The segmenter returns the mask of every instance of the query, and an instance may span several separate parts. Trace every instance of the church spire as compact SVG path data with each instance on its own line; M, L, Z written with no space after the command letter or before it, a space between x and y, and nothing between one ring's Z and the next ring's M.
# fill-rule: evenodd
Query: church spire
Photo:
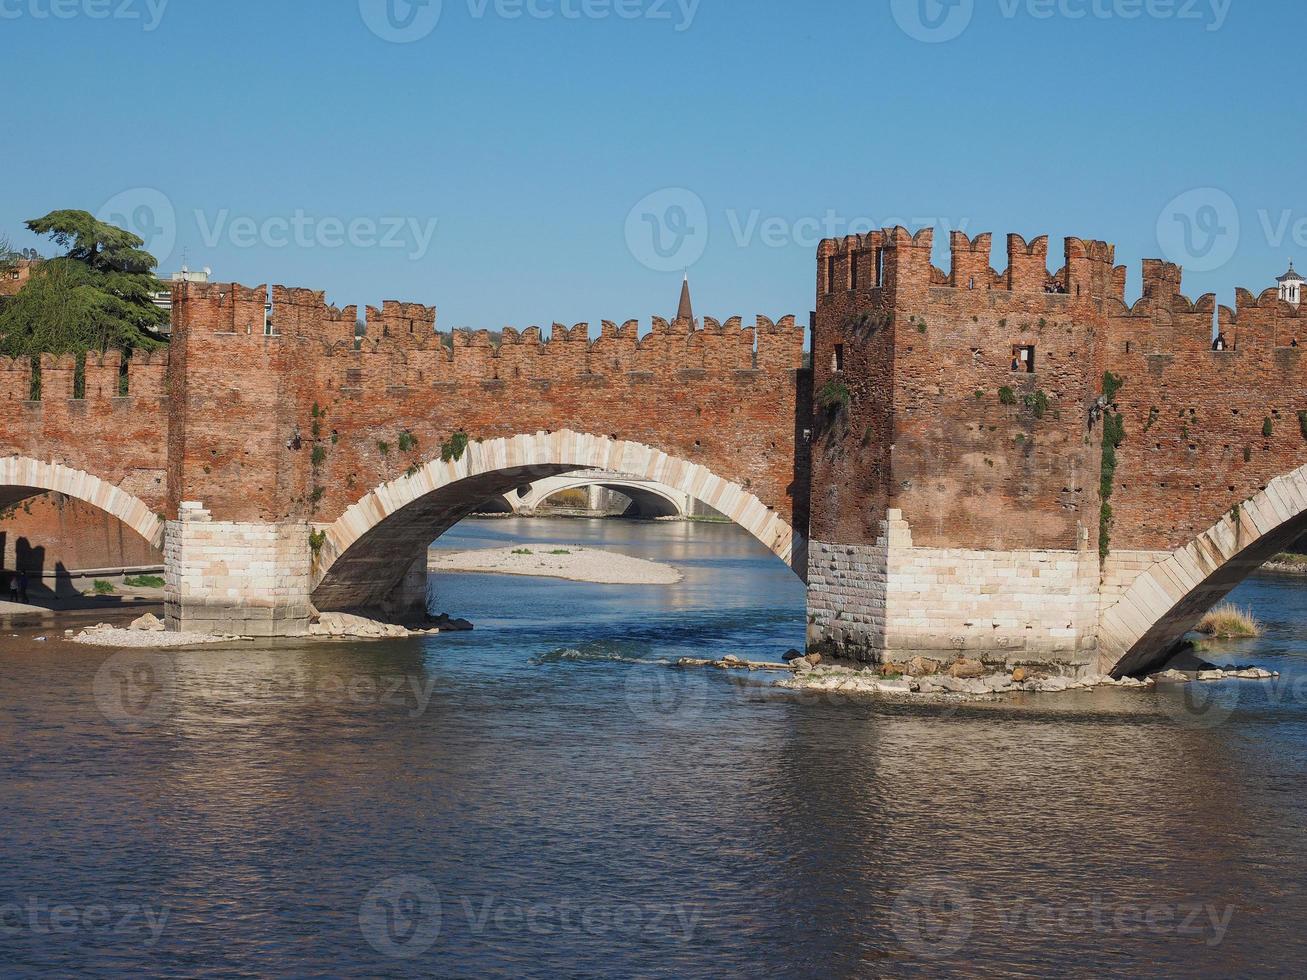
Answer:
M684 277L678 312L676 318L678 320L694 320L694 316L687 271Z

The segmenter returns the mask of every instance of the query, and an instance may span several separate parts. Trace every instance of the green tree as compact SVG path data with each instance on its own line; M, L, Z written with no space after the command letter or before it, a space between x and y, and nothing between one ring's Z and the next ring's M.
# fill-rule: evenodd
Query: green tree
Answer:
M151 294L162 288L153 271L158 261L141 247L145 243L136 235L98 220L86 211L59 210L25 224L35 234L48 235L66 254L37 265L23 289L0 309L0 352L9 356L74 353L115 348L125 350L158 348L163 342L154 332L167 323L168 313L154 305Z

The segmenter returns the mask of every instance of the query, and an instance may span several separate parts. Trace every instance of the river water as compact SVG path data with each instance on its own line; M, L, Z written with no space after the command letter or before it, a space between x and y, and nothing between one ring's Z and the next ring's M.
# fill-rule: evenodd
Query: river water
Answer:
M1276 684L1224 683L1192 694L1108 690L958 706L890 703L773 690L759 677L657 666L680 655L775 657L804 640L803 588L788 570L734 526L506 519L462 524L439 545L594 544L676 564L686 575L677 587L614 587L525 578L441 575L438 607L477 622L476 633L377 643L300 641L185 652L120 654L60 643L64 622L3 630L0 645L0 972L188 976L814 976L1277 975L1302 971L1307 915L1307 581L1260 575L1238 592L1269 626L1262 638L1208 654L1221 662L1256 662L1284 673Z

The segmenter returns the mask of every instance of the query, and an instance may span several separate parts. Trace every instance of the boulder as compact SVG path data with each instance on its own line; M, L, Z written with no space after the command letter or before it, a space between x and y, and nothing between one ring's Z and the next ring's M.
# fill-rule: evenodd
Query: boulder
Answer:
M932 676L938 673L941 666L939 662L919 656L915 656L906 663L905 673L912 677Z
M972 695L982 695L991 693L984 681L974 678L961 678L948 674L938 680L940 685L946 692Z
M447 613L443 613L433 621L434 627L442 631L458 632L463 631L471 631L475 628L472 623L464 619L453 619Z
M1011 677L1012 683L1023 683L1027 678L1027 671L1022 667L1017 667L1012 672Z
M983 677L986 673L984 665L979 661L960 659L949 666L946 672L948 676L953 678L970 679Z
M165 624L152 614L148 613L131 622L129 629L136 631L161 632L165 630Z
M822 654L815 652L808 654L806 658L812 667L818 666L822 661Z
M789 649L782 657L783 662L790 663L805 656L804 653L796 649Z
M1173 669L1168 669L1153 675L1156 681L1189 682L1190 676L1181 671Z
M913 687L907 679L901 678L899 679L880 679L873 681L874 689L877 693L898 694L905 694L912 693Z

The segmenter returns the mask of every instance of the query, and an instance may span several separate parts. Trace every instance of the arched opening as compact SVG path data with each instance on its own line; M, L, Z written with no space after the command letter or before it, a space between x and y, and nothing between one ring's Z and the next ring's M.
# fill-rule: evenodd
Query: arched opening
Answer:
M459 461L433 461L412 474L377 488L345 512L335 523L318 528L325 535L314 562L313 604L320 610L365 610L408 611L417 599L416 584L425 577L426 554L429 543L478 509L488 499L512 493L524 485L579 470L617 471L682 491L701 500L748 531L801 576L806 570L806 551L803 540L778 513L737 484L726 481L702 467L641 444L564 431L473 443Z
M481 502L474 510L473 515L510 515L516 512L506 495L497 495Z
M165 523L138 498L89 474L56 463L46 463L23 457L0 458L0 577L6 582L21 571L29 578L28 596L45 598L80 591L74 580L80 575L110 577L124 570L142 571L161 567Z
M578 481L574 484L554 489L537 504L536 513L579 513L637 519L667 518L685 516L683 507L671 494L651 486L643 486L629 482Z
M1234 509L1188 545L1160 558L1132 582L1127 591L1103 613L1100 631L1100 668L1117 676L1136 674L1161 663L1196 625L1202 616L1249 576L1307 532L1307 466L1271 482L1267 488Z

